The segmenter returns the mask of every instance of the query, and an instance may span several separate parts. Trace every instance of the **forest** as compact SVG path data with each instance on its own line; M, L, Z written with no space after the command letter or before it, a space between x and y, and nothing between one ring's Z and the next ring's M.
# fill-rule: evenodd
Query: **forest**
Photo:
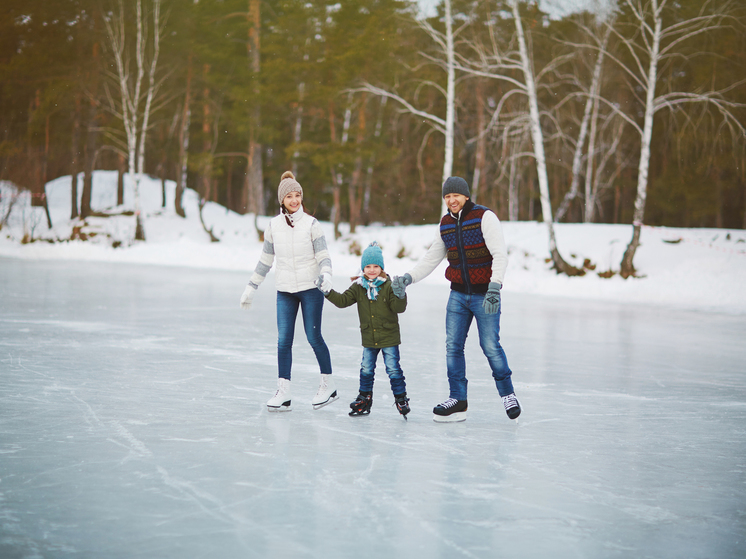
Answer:
M0 178L31 191L35 203L44 205L44 184L58 176L73 176L73 218L89 216L92 171L117 168L123 178L147 175L177 182L175 206L183 214L179 198L185 187L236 212L269 215L277 213L276 188L283 171L291 169L303 186L307 210L321 219L355 226L371 222L411 224L435 222L441 210L440 186L447 175L462 175L470 184L473 199L495 210L501 220L534 220L552 222L629 223L638 237L641 225L746 228L746 6L739 0L618 0L614 9L552 18L535 4L509 0L441 0L433 17L421 17L414 2L393 0L4 0L0 21Z

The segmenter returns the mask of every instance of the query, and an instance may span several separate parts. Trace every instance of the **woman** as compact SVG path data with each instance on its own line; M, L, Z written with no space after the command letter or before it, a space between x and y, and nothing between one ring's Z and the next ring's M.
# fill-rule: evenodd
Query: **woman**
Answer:
M279 375L277 392L267 403L268 411L275 412L291 410L291 382L292 348L297 313L300 306L307 339L314 351L321 370L321 380L319 388L312 402L313 408L318 409L338 399L337 392L331 375L332 371L329 350L321 334L321 319L324 297L314 284L319 276L327 287L331 289L331 262L324 234L317 220L304 212L302 205L303 191L292 172L287 171L282 175L278 190L278 200L281 205L281 213L271 220L265 232L262 254L253 274L241 298L240 305L242 309L249 309L256 291L271 268L276 255L277 265L275 277L277 292L278 358Z

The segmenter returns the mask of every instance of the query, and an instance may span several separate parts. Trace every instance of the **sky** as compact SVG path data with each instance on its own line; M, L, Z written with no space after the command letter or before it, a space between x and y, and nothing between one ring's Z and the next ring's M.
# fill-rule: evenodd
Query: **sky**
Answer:
M604 5L613 0L540 0L541 7L554 17L561 17L570 13L576 9L581 8L591 9L596 5L600 3ZM435 15L435 7L443 0L417 0L422 12L428 15Z

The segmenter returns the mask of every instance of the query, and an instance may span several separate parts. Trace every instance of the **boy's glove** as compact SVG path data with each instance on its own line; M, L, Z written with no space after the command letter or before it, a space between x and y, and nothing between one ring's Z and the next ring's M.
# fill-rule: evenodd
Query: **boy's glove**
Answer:
M256 293L256 289L249 285L247 285L241 297L240 302L240 308L244 310L249 310L251 306L254 295Z
M406 295L406 287L412 283L412 278L410 274L406 273L402 276L397 276L392 279L392 289L396 297L400 299L404 299Z
M498 312L500 308L500 296L501 284L494 282L490 282L489 286L484 298L483 305L486 314L494 314Z
M315 286L325 295L326 295L331 291L333 287L331 279L331 275L327 273L322 273L324 274L320 274L315 282Z

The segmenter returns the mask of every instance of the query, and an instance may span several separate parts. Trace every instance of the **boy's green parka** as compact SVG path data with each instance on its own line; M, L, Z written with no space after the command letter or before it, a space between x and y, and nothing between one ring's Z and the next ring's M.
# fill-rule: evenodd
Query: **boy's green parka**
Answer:
M366 289L354 282L343 294L331 290L326 296L329 301L339 308L345 308L357 303L363 348L380 348L397 346L401 344L401 338L397 314L405 311L407 304L407 298L400 299L394 295L391 285L391 281L387 279L385 283L380 286L376 301L369 300Z

